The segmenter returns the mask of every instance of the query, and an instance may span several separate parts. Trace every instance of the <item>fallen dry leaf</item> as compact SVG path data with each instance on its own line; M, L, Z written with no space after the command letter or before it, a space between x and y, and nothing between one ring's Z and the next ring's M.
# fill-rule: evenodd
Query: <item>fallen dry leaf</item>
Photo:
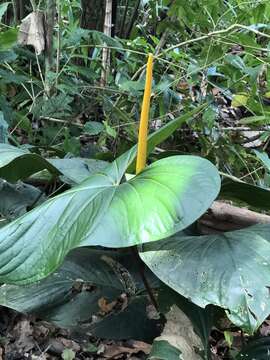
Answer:
M145 354L149 354L150 352L151 347L150 345L143 342L137 341L136 343L134 340L134 347L127 347L115 344L111 345L107 345L106 344L104 353L101 355L105 358L112 359L117 359L124 354L128 354L131 355L136 354L140 352L144 352Z
M76 342L72 340L64 338L58 338L65 347L66 348L73 350L75 353L79 351L80 351L80 345Z
M260 334L263 336L269 336L270 334L270 322L269 320L265 320L265 321L261 326L259 330Z
M133 349L138 349L140 351L144 352L146 354L150 354L151 350L151 345L142 341L132 340L129 342Z
M39 55L45 48L45 42L44 19L44 15L41 11L37 11L31 13L23 19L19 30L18 43L22 45L32 45L35 49L36 53Z
M201 340L198 335L194 331L193 326L191 322L185 314L174 304L166 315L167 322L166 323L162 333L155 341L165 340L171 345L181 351L181 358L184 360L201 360L201 357L196 353L195 349L203 349L203 346Z
M13 330L12 335L15 339L15 341L12 345L13 350L22 353L27 352L34 348L35 346L35 342L33 338L33 328L30 323L29 319L23 318L22 320L17 323Z
M117 301L112 301L114 302L108 303L108 301L104 298L103 297L98 300L98 305L100 309L102 314L106 314L110 313L117 303Z

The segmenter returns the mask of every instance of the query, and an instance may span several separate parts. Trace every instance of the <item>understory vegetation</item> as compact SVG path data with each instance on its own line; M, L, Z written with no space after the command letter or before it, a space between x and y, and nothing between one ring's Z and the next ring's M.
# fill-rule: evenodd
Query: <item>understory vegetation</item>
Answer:
M270 178L270 4L268 0L85 0L15 0L0 2L0 304L11 328L0 325L0 358L7 359L143 359L151 360L270 359ZM139 126L148 118L143 103L149 101L147 87L152 86L147 145L147 165L139 170L135 167L141 153L137 148ZM65 340L58 352L40 336L47 337L65 336ZM29 326L18 344L15 339L22 316ZM37 340L28 328L39 325ZM149 66L149 54L153 54L153 74ZM146 143L140 130L142 145ZM44 334L45 323L49 330Z

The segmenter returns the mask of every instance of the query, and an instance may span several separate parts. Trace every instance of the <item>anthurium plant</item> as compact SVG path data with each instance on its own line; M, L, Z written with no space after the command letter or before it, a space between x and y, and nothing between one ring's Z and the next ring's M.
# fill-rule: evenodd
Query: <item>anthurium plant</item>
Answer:
M147 66L145 90L141 116L138 144L109 164L102 162L88 167L89 173L83 175L77 183L63 164L8 144L0 144L0 174L2 178L12 181L25 178L45 169L52 174L73 180L71 188L47 200L1 228L0 233L0 296L0 304L24 312L34 312L43 318L65 327L80 329L101 337L151 339L158 335L155 320L145 319L145 308L148 302L145 283L141 278L138 260L130 249L135 247L142 261L148 266L143 272L156 297L158 293L158 312L164 308L164 294L190 317L197 334L201 336L203 347L202 358L208 358L207 346L208 336L213 320L214 305L226 310L231 321L251 333L256 330L270 312L269 287L270 269L270 245L269 226L263 225L224 234L204 236L190 236L184 231L204 214L219 194L221 184L219 172L213 164L204 158L190 155L177 155L164 158L146 165L147 156L156 146L167 138L180 126L201 111L202 106L172 121L147 137L148 117L151 93L153 58L150 54ZM105 297L109 301L119 297L124 291L129 297L129 310L106 316L96 323L88 322L92 315L98 312L98 300ZM87 283L95 286L93 291L73 291L74 283ZM138 322L134 328L130 323L130 314ZM135 175L126 180L126 173L133 174L135 168ZM82 160L78 160L76 166L80 169ZM255 257L253 250L255 242L257 251ZM116 322L119 328L115 332Z

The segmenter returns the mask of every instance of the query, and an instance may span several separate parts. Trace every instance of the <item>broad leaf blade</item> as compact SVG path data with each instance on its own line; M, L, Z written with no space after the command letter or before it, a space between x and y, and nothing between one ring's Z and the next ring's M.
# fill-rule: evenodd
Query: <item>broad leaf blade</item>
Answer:
M270 196L270 191L267 189L241 181L230 177L226 177L222 182L220 196L220 198L228 200L234 200L244 202L249 205L260 210L269 210Z
M119 340L124 339L133 339L142 340L148 342L152 342L155 337L160 334L160 328L158 320L151 319L147 318L146 309L149 304L149 299L145 296L137 296L132 299L128 307L117 313L113 313L103 319L103 321L97 323L93 323L89 326L84 326L84 333L89 332L100 338L106 338Z
M20 148L7 144L0 144L0 177L12 182L16 181L20 179L24 179L46 168L51 173L57 175L64 175L65 180L69 180L69 183L80 183L92 174L104 168L109 164L104 161L91 159L78 158L52 159L46 159L39 155L31 152L29 150ZM1 135L1 111L0 113L0 137Z
M176 236L158 243L144 246L144 251L140 253L141 258L158 277L169 286L182 295L186 297L199 306L204 307L209 304L213 304L228 310L228 316L232 322L250 333L255 331L270 313L270 296L269 292L270 280L270 225L257 225L241 230L215 235L183 237Z
M243 360L241 359L250 360L269 360L270 354L270 341L269 337L263 337L265 338L254 339L249 342L241 351L236 357L236 360Z
M85 180L91 175L102 170L109 165L107 162L100 160L81 158L66 158L62 159L48 159L47 161L53 165L58 171L62 173L63 177L61 179L65 182L71 184L78 184Z
M5 14L10 3L11 2L5 2L1 4L0 5L0 22L1 22L4 15Z
M41 319L52 322L58 326L67 328L82 334L88 331L97 336L121 339L134 338L143 340L152 339L158 335L158 321L150 320L146 313L146 307L149 303L145 295L137 295L145 289L139 274L139 263L135 261L133 252L121 252L99 250L91 248L73 250L66 258L63 264L56 273L39 282L26 286L4 285L0 288L0 304L24 313L34 313ZM116 301L123 293L127 294L127 302L125 310L121 311L114 309L110 315L100 316L99 300L103 298L109 303ZM156 285L157 279L148 271L146 275L151 285ZM99 322L92 323L92 316L98 316ZM134 326L130 326L131 316Z
M55 167L39 155L30 153L28 150L15 147L8 144L0 144L0 177L6 179L7 181L14 182L20 179L25 179L31 175L41 170L46 169L53 173L58 175L61 174Z
M40 204L45 198L42 193L39 189L31 185L20 182L16 184L10 184L4 180L0 179L0 218L2 217L8 220L13 220L27 212L27 208L36 205Z
M121 184L121 179L132 157L132 151L114 162L101 173L95 174L79 185L44 203L30 212L0 230L0 282L22 284L36 281L45 277L57 268L71 249L82 246L128 247L163 238L169 236L191 224L207 210L219 192L220 182L217 170L211 163L204 159L192 156L176 156L157 161L128 182Z
M169 343L168 341L164 340L155 340L153 344L151 352L147 360L168 360L166 359L175 360L179 360L183 359L181 355L181 351Z

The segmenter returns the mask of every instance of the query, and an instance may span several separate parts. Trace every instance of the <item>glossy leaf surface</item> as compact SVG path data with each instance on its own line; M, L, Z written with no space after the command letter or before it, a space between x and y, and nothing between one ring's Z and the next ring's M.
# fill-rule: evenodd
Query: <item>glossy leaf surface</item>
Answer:
M160 239L169 236L191 224L206 211L218 194L220 183L219 175L216 169L211 163L204 159L192 156L176 156L157 161L127 183L120 183L128 165L132 159L134 149L115 161L101 173L94 174L81 184L49 200L25 215L0 230L0 282L22 284L36 281L45 277L59 267L64 258L71 249L82 246L128 247Z
M228 310L228 316L232 322L252 334L270 313L270 296L269 292L270 280L270 225L257 225L245 229L216 235L183 237L176 236L158 243L145 245L144 251L140 253L141 258L160 279L173 289L199 306L204 307L209 304L213 304Z
M51 164L45 159L39 155L32 153L28 150L20 148L7 144L0 144L0 177L6 179L7 181L14 182L20 179L25 179L31 175L35 173L44 169L48 170L54 174L59 175L62 173L58 169Z
M79 158L49 159L48 160L37 154L33 153L26 149L19 148L8 144L0 144L0 177L12 182L16 181L20 179L24 179L46 168L51 173L57 175L63 175L68 182L73 183L80 183L92 174L107 166L106 162L99 160Z
M270 198L270 191L267 189L258 186L243 182L233 178L225 178L222 183L220 194L220 198L228 200L240 201L245 203L255 208L262 210L269 210Z

